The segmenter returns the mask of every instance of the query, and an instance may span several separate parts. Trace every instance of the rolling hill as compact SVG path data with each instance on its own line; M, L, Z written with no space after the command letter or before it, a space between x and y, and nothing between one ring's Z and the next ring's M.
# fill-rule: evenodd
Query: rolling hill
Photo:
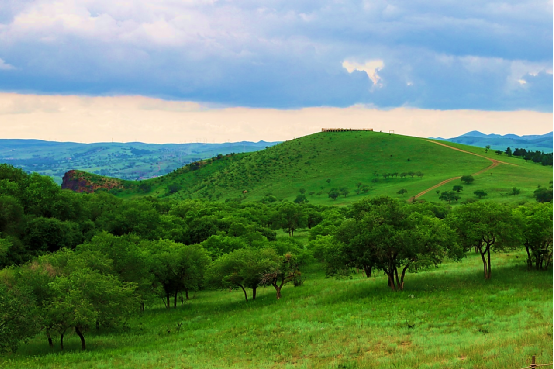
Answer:
M42 175L51 176L57 183L61 185L64 173L70 170L81 170L100 175L128 180L139 180L155 177L166 174L189 163L221 154L248 152L256 151L275 144L279 142L241 142L214 144L200 143L172 144L147 144L139 142L119 143L110 142L86 144L82 143L16 139L0 139L0 161L16 166L28 172L36 172Z
M547 186L552 179L552 167L525 161L519 158L495 155L480 148L435 140L368 131L318 133L285 142L259 151L246 154L225 155L187 165L164 176L139 182L123 182L110 191L122 197L134 197L146 195L178 199L193 198L236 201L264 200L271 201L271 195L278 199L294 200L303 188L310 203L343 205L365 196L387 195L407 200L419 194L419 199L438 202L439 192L452 190L453 184L463 184L456 177L468 174L475 174L475 183L465 186L461 194L461 201L476 197L473 191L482 190L488 193L487 198L502 201L531 201L533 192L539 185ZM347 188L348 193L335 200L328 198L328 192L333 189ZM428 192L423 192L446 180L451 181ZM520 190L518 195L508 195L514 187ZM84 176L79 172L75 172L74 177ZM402 194L397 193L403 189L407 191Z

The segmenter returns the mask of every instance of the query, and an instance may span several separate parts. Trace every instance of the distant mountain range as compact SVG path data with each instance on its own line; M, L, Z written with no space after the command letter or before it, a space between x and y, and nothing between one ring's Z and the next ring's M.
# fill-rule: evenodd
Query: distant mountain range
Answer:
M520 136L513 134L500 135L498 134L485 134L475 130L456 137L447 139L439 137L433 138L450 142L475 146L482 147L490 146L494 150L506 150L507 146L512 149L519 148L536 151L542 151L546 153L553 153L553 131L542 135L528 135Z
M260 150L277 144L280 142L252 142L244 141L232 143L210 144L201 143L181 144L147 144L139 142L117 143L98 143L86 144L70 142L64 142L18 139L0 139L0 163L7 163L23 169L28 172L35 172L53 177L57 184L61 184L64 173L72 169L83 170L96 174L130 180L138 180L156 177L166 174L191 162L213 157L222 154L249 152Z

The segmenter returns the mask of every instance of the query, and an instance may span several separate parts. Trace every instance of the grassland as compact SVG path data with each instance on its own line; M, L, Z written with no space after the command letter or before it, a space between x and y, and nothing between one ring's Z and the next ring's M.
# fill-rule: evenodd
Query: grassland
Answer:
M282 300L277 301L272 288L260 289L258 299L246 303L239 291L209 291L197 293L194 298L176 309L166 310L161 305L150 306L143 315L133 320L128 330L115 332L87 332L88 351L81 353L78 336L71 336L66 339L66 351L62 353L56 348L50 352L44 336L34 338L15 355L0 360L0 368L11 368L236 368L483 368L491 369L522 368L529 364L531 355L536 355L539 363L552 363L552 272L526 271L523 253L493 254L493 279L488 281L483 280L479 256L471 254L460 263L447 263L431 271L408 275L405 292L395 293L390 291L383 276L379 275L368 279L359 274L350 279L326 279L318 263L305 268L306 281L302 287L285 286ZM180 321L183 328L175 329Z
M153 189L146 195L163 196L168 194L168 186L175 182L184 189L169 196L178 199L191 198L260 200L269 193L281 199L294 200L300 188L304 188L311 204L344 205L366 196L386 195L406 200L426 189L446 179L463 175L476 173L490 166L491 162L485 158L450 149L436 144L427 139L376 132L329 132L314 134L293 140L256 152L246 154L216 165L208 165L197 170L170 175L150 180ZM503 164L476 177L475 183L463 189L461 201L475 197L474 190L483 189L489 194L487 198L507 202L521 202L531 200L533 191L540 185L548 185L552 178L552 167L546 167L516 158L500 157L490 151L485 153L485 149L439 141L442 143L494 159L498 159L515 165ZM327 194L330 189L346 187L350 192L346 197L342 196L333 202ZM430 201L438 201L438 194L434 191L420 198ZM357 183L369 186L369 192L356 194ZM400 178L401 172L423 172L423 177L411 176ZM507 196L514 186L521 190L518 196ZM442 191L452 190L453 182L438 189ZM121 195L129 197L140 196L134 192ZM396 177L382 177L388 173L397 173ZM407 193L400 195L396 193L403 188Z

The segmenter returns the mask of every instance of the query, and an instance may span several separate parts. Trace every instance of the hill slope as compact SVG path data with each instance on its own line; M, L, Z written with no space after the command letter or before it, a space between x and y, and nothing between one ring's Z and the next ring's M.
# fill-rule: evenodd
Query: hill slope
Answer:
M28 172L38 172L39 174L51 176L57 183L61 184L64 173L70 170L77 170L88 171L95 174L129 180L146 179L166 174L188 163L211 157L220 154L258 151L279 142L243 142L212 144L197 143L179 144L148 144L137 142L122 143L112 142L86 144L71 142L63 142L36 140L10 139L0 139L0 162L4 162L20 168Z
M447 146L437 145L433 140L376 132L352 132L317 133L270 147L264 150L246 154L224 156L188 165L165 176L140 182L143 187L141 192L133 185L114 191L127 198L142 195L167 196L177 199L192 198L258 200L263 199L266 194L271 194L278 198L292 200L298 195L301 188L305 189L309 202L341 205L358 199L365 195L386 195L407 199L424 191L447 179L467 174L478 174L475 183L464 188L462 199L474 198L474 190L485 190L490 198L505 201L523 201L532 199L532 192L539 185L548 185L552 177L552 167L546 167L516 158L501 157L479 148L439 141ZM437 202L438 198L436 191L452 190L452 184L463 184L458 180L428 192L419 198ZM332 188L345 188L350 192L334 201L327 196ZM516 196L506 196L515 186L522 191ZM491 159L501 159L502 163L482 172L491 166ZM423 176L401 174L420 171ZM366 193L356 190L365 186L369 189ZM450 147L462 148L470 153L454 150ZM398 195L400 189L406 189L406 193Z

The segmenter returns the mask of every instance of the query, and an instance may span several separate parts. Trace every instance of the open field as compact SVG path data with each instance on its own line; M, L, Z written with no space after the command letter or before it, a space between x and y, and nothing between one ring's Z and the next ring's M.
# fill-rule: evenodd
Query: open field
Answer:
M2 368L322 368L498 368L521 368L529 364L531 355L537 355L537 363L552 363L552 272L527 271L524 265L525 254L519 253L493 254L493 278L487 282L483 279L479 255L471 254L460 263L448 263L431 271L408 275L404 292L391 293L382 274L368 279L359 274L350 279L326 279L318 263L305 268L306 283L300 287L286 286L283 290L283 300L277 301L272 287L260 289L257 300L244 302L241 290L200 292L182 306L168 310L159 305L150 307L142 316L133 320L127 331L87 333L88 350L81 353L78 336L66 337L66 351L49 350L45 337L35 337L15 355L0 360ZM180 321L182 325L180 332L175 329Z

